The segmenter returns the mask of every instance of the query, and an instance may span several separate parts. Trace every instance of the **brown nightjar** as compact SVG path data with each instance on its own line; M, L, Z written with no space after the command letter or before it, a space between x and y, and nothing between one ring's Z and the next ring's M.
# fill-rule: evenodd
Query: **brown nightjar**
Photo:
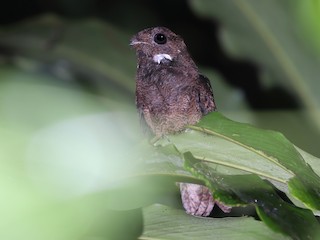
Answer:
M160 137L167 134L176 133L185 129L186 125L191 125L197 123L203 116L216 109L210 82L205 76L201 75L195 63L192 59L182 38L167 28L163 27L156 27L143 30L132 37L130 45L136 50L137 60L136 87L136 105L142 122L155 136ZM181 196L184 207L189 214L201 216L205 216L209 215L215 203L209 190L205 187L197 184L181 183L180 186ZM227 208L222 210L230 210Z

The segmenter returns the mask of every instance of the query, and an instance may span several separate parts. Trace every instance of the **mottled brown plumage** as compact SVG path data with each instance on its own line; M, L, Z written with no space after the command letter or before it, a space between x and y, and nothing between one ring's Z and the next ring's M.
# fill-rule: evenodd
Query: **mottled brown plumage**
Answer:
M212 90L209 80L204 76L200 74L197 67L187 51L187 48L182 38L166 28L162 27L144 29L131 39L131 44L136 51L138 59L136 81L136 104L140 114L141 119L145 122L155 135L159 136L180 131L188 124L194 124L199 121L201 117L211 111L215 110L215 105Z
M175 133L184 129L186 125L191 125L197 123L203 116L216 109L210 82L206 77L200 74L196 65L188 53L187 48L182 38L163 26L142 30L131 39L131 44L136 51L137 57L136 92L136 103L140 116L141 121L158 137L171 133ZM203 216L209 215L215 203L208 188L195 184L180 183L180 187L183 204L188 214Z

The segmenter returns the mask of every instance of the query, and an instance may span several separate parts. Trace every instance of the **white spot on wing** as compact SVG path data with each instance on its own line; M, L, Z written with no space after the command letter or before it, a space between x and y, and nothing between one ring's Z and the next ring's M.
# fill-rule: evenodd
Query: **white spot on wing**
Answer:
M159 64L160 64L162 60L166 59L172 61L172 57L168 54L156 54L156 56L155 54L153 58L154 62L155 62Z

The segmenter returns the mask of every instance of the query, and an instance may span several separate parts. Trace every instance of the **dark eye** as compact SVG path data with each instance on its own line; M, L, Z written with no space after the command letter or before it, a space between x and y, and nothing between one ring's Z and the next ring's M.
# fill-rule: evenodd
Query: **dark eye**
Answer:
M158 44L165 44L167 41L167 39L165 35L161 33L159 33L154 36L154 41Z

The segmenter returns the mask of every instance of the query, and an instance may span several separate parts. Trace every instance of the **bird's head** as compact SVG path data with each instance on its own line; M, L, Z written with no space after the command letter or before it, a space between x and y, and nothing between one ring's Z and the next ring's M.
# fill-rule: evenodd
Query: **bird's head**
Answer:
M170 62L175 60L179 56L184 54L188 54L186 46L182 38L178 35L177 35L167 28L163 27L156 27L152 28L149 28L141 31L134 35L131 39L130 45L135 49L139 57L145 57L159 64L165 62Z

